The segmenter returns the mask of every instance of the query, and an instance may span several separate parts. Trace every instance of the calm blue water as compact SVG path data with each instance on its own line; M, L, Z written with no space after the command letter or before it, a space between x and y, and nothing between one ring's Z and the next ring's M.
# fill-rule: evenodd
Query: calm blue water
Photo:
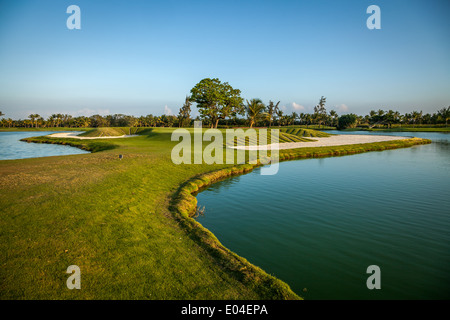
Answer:
M56 132L0 132L0 160L17 159L40 157L55 156L77 154L88 153L90 152L73 147L63 145L49 144L40 144L23 142L19 140L28 137L41 136L51 134Z
M301 160L282 162L278 174L271 176L260 176L259 170L215 184L196 196L200 205L206 208L205 214L197 220L213 232L224 245L263 269L288 283L293 290L307 299L450 299L450 135L439 133L397 133L339 132L343 134L367 134L410 135L433 139L432 144L379 152L373 152L341 157ZM381 270L381 290L369 290L366 285L367 277L366 270L369 265L378 265Z

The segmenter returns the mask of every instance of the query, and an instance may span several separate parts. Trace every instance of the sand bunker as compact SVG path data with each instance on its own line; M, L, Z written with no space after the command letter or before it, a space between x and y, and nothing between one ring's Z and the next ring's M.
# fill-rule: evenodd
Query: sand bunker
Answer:
M81 140L88 139L107 139L122 138L135 137L139 135L130 135L114 136L94 137L83 137L77 136L80 134L85 132L79 131L76 132L71 132L55 133L47 136L50 136L48 137L61 138L68 138L83 139Z

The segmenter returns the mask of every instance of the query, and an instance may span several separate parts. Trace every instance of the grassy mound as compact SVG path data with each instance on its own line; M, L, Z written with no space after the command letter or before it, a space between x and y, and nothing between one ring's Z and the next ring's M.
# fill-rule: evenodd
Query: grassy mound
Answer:
M328 137L331 135L330 134L323 132L315 130L302 128L284 128L280 129L280 132L283 133L296 136L297 137Z
M140 130L141 132L141 128L131 127L103 127L99 128L95 128L88 131L79 135L79 136L84 137L110 137L115 136L132 135L137 134Z
M309 138L320 137L329 137L330 134L314 130L301 128L283 128L279 129L278 138L279 143L304 142L311 142L316 140ZM256 130L256 136L248 136L237 138L225 140L225 146L229 146L246 145L244 144L253 145L258 145L260 130ZM270 144L271 143L272 135L271 130L267 130L267 143Z

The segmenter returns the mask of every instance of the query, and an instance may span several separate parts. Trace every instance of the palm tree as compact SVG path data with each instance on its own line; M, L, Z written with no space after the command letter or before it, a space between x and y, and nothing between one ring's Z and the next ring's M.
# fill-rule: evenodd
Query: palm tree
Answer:
M450 106L446 108L444 108L442 109L437 112L438 114L445 122L446 128L448 124L448 120L450 119Z
M89 117L83 116L82 116L80 120L81 120L80 123L81 123L83 127L88 127L91 123L91 119Z
M38 114L30 114L29 117L31 120L32 124L34 124L37 129L37 121L40 117L40 115Z
M186 96L185 102L183 106L180 108L178 117L179 121L179 127L183 127L190 124L190 119L191 105L192 103L190 99L190 96Z
M415 127L416 123L421 120L422 116L422 111L418 112L417 111L413 111L412 113L413 127Z
M299 118L298 114L296 112L292 112L290 121L294 126L295 124L295 122L297 118Z
M269 105L267 107L267 118L269 121L269 126L270 128L273 120L274 115L276 114L278 110L278 106L280 102L279 100L275 105L272 101L269 101Z
M277 109L276 114L278 118L278 125L280 126L282 121L284 117L283 115L283 111L281 109Z
M305 113L304 119L306 123L306 128L308 128L308 125L311 124L312 120L312 115L308 113L306 115Z
M250 128L259 120L263 118L265 114L265 110L266 108L265 106L260 99L251 99L250 102L247 99L247 104L245 107L248 117L250 121Z
M338 115L336 111L334 110L330 110L329 114L330 116L330 123L332 127L338 126L337 125Z
M326 99L323 95L320 99L319 104L314 107L314 114L320 129L321 124L326 120L327 113L325 107Z

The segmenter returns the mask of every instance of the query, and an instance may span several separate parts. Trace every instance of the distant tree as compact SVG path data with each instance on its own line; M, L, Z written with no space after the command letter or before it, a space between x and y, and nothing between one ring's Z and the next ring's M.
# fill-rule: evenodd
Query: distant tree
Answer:
M145 124L146 126L155 127L156 125L156 119L152 114L145 116Z
M217 126L220 119L225 119L234 115L235 114L243 114L244 110L243 105L243 100L240 96L240 90L235 89L226 82L222 83L218 78L211 79L209 78L205 78L195 85L191 90L191 101L196 103L202 118L209 120L212 128Z
M1 110L0 113L0 117L4 116L5 115Z
M269 101L269 103L267 107L267 119L269 122L269 127L271 127L274 116L275 116L278 109L278 106L280 102L279 100L275 105L273 101Z
M395 114L393 110L390 110L386 112L384 116L384 122L387 126L388 128L392 127L392 124L395 123Z
M250 124L250 128L252 128L255 123L260 120L265 116L265 111L266 107L265 106L260 99L251 99L249 102L247 99L247 104L245 107Z
M423 123L430 124L432 124L432 118L431 114L428 113L424 115L423 114L422 119Z
M338 122L338 129L341 129L352 128L356 127L357 121L357 115L353 114L347 114L339 117Z
M180 109L179 111L178 118L179 127L182 127L189 126L191 120L190 117L191 109L191 105L190 96L186 96L186 97L185 101L183 105Z
M282 125L283 119L284 118L283 111L281 109L277 108L276 113L278 120L278 124L279 126Z
M105 118L102 116L97 114L90 117L91 121L91 126L94 127L105 127L107 126L107 122Z
M339 119L337 112L335 110L331 110L329 114L330 122L330 126L335 127L337 126L338 122L338 117Z
M290 120L289 122L294 125L295 125L295 122L298 117L299 119L299 115L295 112L292 112L291 117L290 115Z
M413 111L411 115L413 123L413 127L415 127L415 125L419 122L421 122L422 114L423 112L422 111L418 112L419 111Z
M306 127L307 129L309 124L310 125L312 123L313 119L311 114L307 113L304 118L306 123Z
M35 126L37 129L37 119L41 118L40 117L40 115L38 114L30 114L29 117L31 121L32 126Z
M445 124L447 128L448 122L448 121L450 118L450 105L449 107L440 109L437 113L438 117L442 118L445 123Z
M82 127L89 127L91 123L91 119L90 118L85 116L81 116L80 118L80 122L79 122Z
M131 127L137 127L138 125L138 119L134 116L127 115L124 117L125 123L124 127L130 127L130 133L131 131Z
M325 108L326 98L322 96L319 102L319 104L314 107L314 117L320 129L321 124L326 120L327 113Z

